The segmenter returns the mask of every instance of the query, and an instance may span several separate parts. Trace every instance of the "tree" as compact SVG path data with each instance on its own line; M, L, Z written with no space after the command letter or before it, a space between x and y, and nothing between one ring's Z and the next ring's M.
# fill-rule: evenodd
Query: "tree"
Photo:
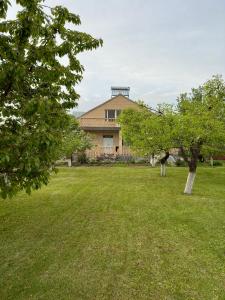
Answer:
M29 193L33 189L39 188L43 183L47 184L50 172L57 157L57 150L63 139L63 130L69 126L69 120L66 110L75 106L79 97L75 90L75 85L82 80L83 67L77 58L78 54L84 51L94 49L102 45L102 40L94 38L88 34L70 28L81 23L79 16L68 11L65 7L59 6L52 8L45 7L42 0L15 0L23 8L18 12L16 20L1 20L0 25L0 139L1 143L0 152L0 188L2 197L11 196L19 190L24 189ZM10 1L4 0L0 2L0 19L5 18ZM69 29L68 23L72 24Z
M70 126L64 131L63 135L63 139L62 143L60 148L59 146L59 151L58 158L60 159L64 158L68 158L72 161L72 157L73 153L77 152L81 152L82 153L86 150L91 148L92 146L92 142L90 137L82 130L81 130L77 121L73 116L70 116Z
M187 163L189 168L189 172L184 192L186 194L191 194L194 182L196 176L197 164L199 157L204 156L210 156L216 153L225 151L225 84L221 76L214 76L213 78L198 88L192 90L191 94L181 94L178 100L176 122L173 131L173 138L182 156Z
M163 175L163 171L166 159L171 148L175 148L179 149L181 155L188 165L189 172L184 192L186 194L191 194L196 174L198 160L203 157L212 156L212 154L225 153L225 83L221 76L217 75L198 88L192 90L190 94L181 94L178 100L176 107L165 105L159 107L159 113L150 113L148 109L144 109L142 104L142 109L138 111L127 110L122 113L120 119L123 134L134 150L144 153L160 153L164 151L165 155L161 160L161 175Z
M151 109L143 103L140 104L140 109L138 110L126 109L121 115L119 121L121 125L123 137L129 144L133 150L142 155L157 155L161 156L160 160L161 168L161 176L166 176L166 163L168 158L170 154L170 149L173 147L171 135L173 123L173 111L170 105L163 104L158 106L157 110L153 113Z

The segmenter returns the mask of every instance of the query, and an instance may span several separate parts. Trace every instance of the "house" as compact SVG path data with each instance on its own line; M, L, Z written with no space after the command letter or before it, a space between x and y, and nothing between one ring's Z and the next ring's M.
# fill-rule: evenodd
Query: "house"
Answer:
M122 110L129 108L138 109L138 104L130 99L129 100L129 95L130 87L111 87L112 95L110 99L95 107L82 115L78 119L81 128L92 137L93 144L93 148L86 152L88 158L95 158L101 156L131 155L131 151L128 146L125 145L122 138L121 130L120 126L117 122L117 118L118 118Z

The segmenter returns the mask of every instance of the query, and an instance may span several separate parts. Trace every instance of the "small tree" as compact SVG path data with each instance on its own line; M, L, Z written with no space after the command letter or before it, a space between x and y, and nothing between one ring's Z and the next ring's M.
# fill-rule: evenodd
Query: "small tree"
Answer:
M92 142L90 137L82 130L81 130L77 121L73 116L70 116L70 126L64 131L63 136L63 140L61 145L59 148L59 156L58 154L59 159L64 158L68 158L72 161L72 157L73 153L78 152L82 152L82 153L86 150L91 148L92 146Z
M166 176L166 163L168 158L170 154L169 151L173 147L171 135L172 131L173 121L173 111L171 105L162 105L158 106L157 110L153 113L150 108L142 103L139 110L134 110L130 109L126 110L121 114L119 122L120 122L124 139L128 142L133 150L142 155L157 155L161 156L160 160L161 168L161 176Z
M182 156L188 165L189 169L189 173L184 191L185 194L191 194L194 182L196 176L197 164L200 157L204 157L215 154L225 152L225 84L221 76L214 76L211 80L207 81L204 85L192 90L191 94L181 94L178 100L177 108L163 105L159 110L160 114L151 114L148 110L143 108L139 111L134 111L128 110L123 112L121 116L120 121L125 139L127 139L135 150L146 153L160 153L164 151L165 155L161 160L161 173L162 175L165 162L171 148L175 148L179 149Z
M178 112L175 125L173 131L173 138L176 142L177 147L179 147L182 156L187 163L189 168L189 172L184 192L186 194L191 194L196 174L198 158L201 156L213 155L215 153L221 152L225 147L225 84L220 76L215 76L197 89L193 89L189 95L183 93L178 99Z
M79 16L68 11L65 7L59 6L52 8L45 7L42 0L15 0L23 8L18 12L16 20L1 20L6 17L9 0L1 0L0 5L0 127L0 189L2 197L11 196L19 190L24 189L29 193L33 189L39 188L43 183L47 184L50 173L58 154L57 150L63 140L63 131L70 125L66 110L75 106L79 97L75 90L75 85L82 80L83 67L76 56L86 50L92 50L102 45L102 41L94 38L88 34L78 31L74 28L81 23ZM66 24L71 23L70 29Z

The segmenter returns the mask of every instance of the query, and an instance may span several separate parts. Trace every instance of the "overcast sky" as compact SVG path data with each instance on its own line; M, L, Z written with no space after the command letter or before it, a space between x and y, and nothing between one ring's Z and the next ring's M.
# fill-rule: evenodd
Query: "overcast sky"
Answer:
M85 111L106 100L112 95L110 89L112 85L127 86L131 87L130 98L135 100L142 99L153 107L159 102L175 102L179 93L187 91L209 79L214 74L222 74L225 79L225 0L117 0L45 0L48 6L64 5L73 12L80 15L82 23L78 30L85 31L104 40L103 48L80 55L80 59L85 68L84 79L77 89L81 96L78 110Z

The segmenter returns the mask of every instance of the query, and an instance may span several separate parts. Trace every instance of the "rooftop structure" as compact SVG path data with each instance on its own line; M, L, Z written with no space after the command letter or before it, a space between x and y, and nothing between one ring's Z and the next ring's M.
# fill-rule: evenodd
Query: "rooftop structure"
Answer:
M122 95L126 97L129 97L130 87L111 87L112 95L110 96L114 97L120 95Z

